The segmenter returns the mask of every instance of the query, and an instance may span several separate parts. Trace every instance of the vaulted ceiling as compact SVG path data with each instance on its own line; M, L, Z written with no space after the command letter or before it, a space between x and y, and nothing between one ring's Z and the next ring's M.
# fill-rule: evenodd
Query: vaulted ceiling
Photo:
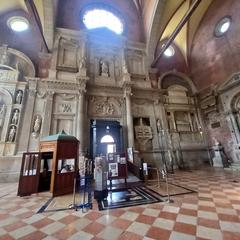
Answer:
M31 56L36 51L36 56L33 56L35 62L39 51L44 51L44 44L39 42L41 38L38 27L27 3L28 2L34 2L40 20L40 24L42 28L44 37L50 51L53 43L55 23L60 16L59 12L69 11L76 6L69 7L71 4L76 4L75 0L60 1L62 0L9 0L0 2L0 27L5 30L4 34L9 36L0 37L0 43L3 43L11 45L21 51L22 49ZM138 14L139 18L138 24L141 25L141 30L144 37L140 40L146 42L149 58L149 66L150 66L162 44L168 39L177 27L179 23L195 0L132 0L131 5L135 7L136 14ZM173 41L173 43L181 52L187 64L188 64L188 58L195 33L205 13L213 0L202 0L190 19L181 29ZM19 37L20 41L12 40L13 37L18 37L5 28L7 17L14 15L19 12L29 17L31 23L33 23L32 34L28 33L26 37ZM131 12L132 10L128 0L114 1L104 0L100 0L97 2L108 4L106 3L116 4L115 9L123 9L125 4L126 12ZM36 41L37 43L27 44L23 47L23 41ZM97 1L81 0L77 1L80 4L85 1L88 3ZM65 2L68 6L68 8L64 8ZM65 15L71 15L71 12L69 12ZM27 45L31 49L27 51Z

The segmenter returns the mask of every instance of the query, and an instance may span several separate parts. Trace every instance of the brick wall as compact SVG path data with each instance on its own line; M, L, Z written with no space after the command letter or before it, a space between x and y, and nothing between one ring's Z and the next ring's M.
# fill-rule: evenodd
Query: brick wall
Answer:
M190 62L192 78L199 90L205 88L211 84L220 83L227 79L231 74L240 70L240 13L240 0L215 0L210 6L202 21L194 39L191 54ZM214 37L214 30L217 23L221 18L228 15L232 17L232 23L227 33L221 37Z

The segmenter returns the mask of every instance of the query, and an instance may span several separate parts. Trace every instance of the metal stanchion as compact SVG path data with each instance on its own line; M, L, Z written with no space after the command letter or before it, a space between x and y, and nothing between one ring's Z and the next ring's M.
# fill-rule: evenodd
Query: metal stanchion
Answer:
M166 165L164 165L164 169L162 169L162 174L164 179L165 177L166 187L167 194L167 198L166 202L168 203L172 203L174 201L170 199L169 189L168 180L167 172Z
M76 212L77 211L76 204L76 200L75 202L76 196L76 177L74 177L73 193L73 200L72 204L69 205L68 208L75 208Z

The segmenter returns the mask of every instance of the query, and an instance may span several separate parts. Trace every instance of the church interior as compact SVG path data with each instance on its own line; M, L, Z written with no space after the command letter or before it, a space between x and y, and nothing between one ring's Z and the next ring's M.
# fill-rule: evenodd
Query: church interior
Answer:
M0 2L0 221L0 239L43 239L48 240L61 239L148 240L153 239L188 240L235 240L240 239L240 46L240 0L47 0L9 0Z

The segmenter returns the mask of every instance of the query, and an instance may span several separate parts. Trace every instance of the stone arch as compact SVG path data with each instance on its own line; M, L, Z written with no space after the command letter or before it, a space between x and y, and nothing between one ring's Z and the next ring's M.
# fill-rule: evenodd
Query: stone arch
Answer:
M24 77L35 77L36 73L34 64L33 63L30 58L23 53L15 49L9 47L5 45L1 45L3 46L0 46L0 67L7 70L19 72L22 81Z
M165 73L159 77L158 84L158 88L161 89L167 89L169 86L174 85L179 85L184 87L188 89L190 93L194 95L197 91L195 86L191 79L189 78L184 74L179 72L171 71L166 73ZM167 82L165 81L168 80ZM169 81L170 80L172 81Z

